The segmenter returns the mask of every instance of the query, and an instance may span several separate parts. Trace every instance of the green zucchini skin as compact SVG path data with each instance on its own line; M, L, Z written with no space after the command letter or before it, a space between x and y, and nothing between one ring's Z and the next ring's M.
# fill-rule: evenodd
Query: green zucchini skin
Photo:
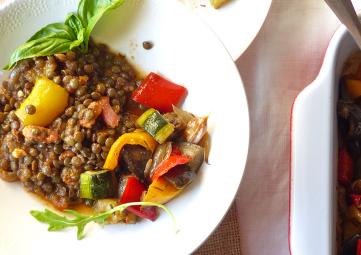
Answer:
M97 199L110 198L115 196L116 186L115 180L114 171L103 170L101 171L88 171L82 174L80 178L80 197L90 199Z
M140 126L152 136L153 136L156 141L161 144L165 142L170 135L174 132L174 126L167 121L158 111L152 108L150 108L139 117L136 122L138 126Z

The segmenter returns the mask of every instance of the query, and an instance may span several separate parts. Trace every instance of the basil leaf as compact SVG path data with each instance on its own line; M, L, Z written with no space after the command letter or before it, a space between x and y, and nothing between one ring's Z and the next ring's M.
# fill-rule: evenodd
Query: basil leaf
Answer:
M4 67L5 71L11 69L19 60L41 56L47 56L68 51L78 46L82 52L86 52L88 48L88 43L90 36L90 34L98 20L107 12L122 5L125 0L80 0L77 13L70 13L67 17L65 23L53 23L46 26L34 34L27 42L16 49L12 54L10 58L10 63Z
M54 23L49 25L48 25L37 32L24 44L17 48L12 54L10 58L10 63L4 67L5 70L9 70L20 60L35 57L42 56L46 56L54 54L68 51L68 50L78 46L82 43L82 40L78 40L72 28L65 24L61 23Z
M82 51L85 51L84 39L85 29L79 16L75 13L70 13L67 18L65 22L65 25L69 26L75 32L77 36L77 40L82 42L79 46Z
M78 7L78 15L81 19L83 25L86 29L84 37L84 43L87 50L89 38L92 31L99 19L107 12L113 9L115 9L123 4L125 0L80 0Z
M55 37L66 38L70 40L74 40L77 38L76 34L71 27L63 23L53 23L44 27L34 34L27 42L35 40L40 38L51 37Z

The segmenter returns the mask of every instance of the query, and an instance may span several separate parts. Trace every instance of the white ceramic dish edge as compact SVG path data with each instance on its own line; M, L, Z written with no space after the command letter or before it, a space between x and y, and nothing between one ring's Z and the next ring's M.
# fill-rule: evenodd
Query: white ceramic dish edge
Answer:
M65 249L71 247L74 253L84 251L84 245L89 255L101 250L92 240L103 240L102 252L111 248L110 239L120 238L124 249L130 246L128 238L140 238L148 232L149 240L137 248L139 252L144 251L152 252L150 241L158 236L166 241L162 249L157 250L158 254L165 254L171 247L174 254L189 254L200 245L217 226L231 204L240 182L246 159L249 136L249 123L248 114L243 114L235 119L233 111L221 111L217 109L217 104L189 104L201 94L202 86L208 85L209 90L208 94L214 93L220 96L227 94L215 89L224 82L232 82L233 78L239 82L233 89L233 93L227 96L229 100L224 104L230 104L235 111L247 109L244 91L236 67L219 41L211 39L215 36L193 17L189 16L186 20L179 20L175 24L178 29L193 28L188 31L190 37L202 36L209 39L212 55L197 41L188 41L187 46L197 47L195 52L198 57L191 62L195 66L204 66L197 58L207 59L211 56L219 61L225 61L224 75L215 75L216 79L205 85L201 75L192 79L186 77L186 72L193 72L192 64L180 69L174 68L163 55L154 59L160 52L185 47L179 43L169 46L171 41L176 38L179 32L164 28L168 36L156 42L156 47L150 52L145 55L141 49L129 49L128 39L144 40L150 36L158 38L160 29L152 30L149 24L141 23L143 31L141 38L130 31L124 33L121 37L111 36L114 32L111 27L106 27L106 22L118 18L114 12L100 22L99 26L104 29L95 29L94 36L107 38L110 45L134 58L136 63L140 64L145 71L156 70L176 81L181 81L187 84L200 84L202 85L189 87L190 92L184 106L187 110L195 109L197 114L211 114L210 123L213 128L215 119L221 120L216 127L217 132L212 137L216 145L211 153L211 158L222 154L216 161L211 161L212 166L204 166L199 177L182 196L168 205L176 216L181 230L176 238L167 231L171 231L168 217L163 213L155 224L143 222L134 226L124 226L117 230L117 226L110 226L101 231L96 231L95 226L89 226L89 237L80 242L75 240L73 233L48 233L45 226L33 220L27 211L31 209L43 209L42 205L26 193L17 185L0 182L0 187L3 193L1 197L2 203L10 204L14 207L12 211L1 210L3 217L0 221L3 231L0 232L0 252L8 255L2 248L16 248L16 254L24 254L26 246L26 254L41 254L37 248L41 239L43 244L50 246L60 242L66 242L66 247L60 246L52 253L57 254L63 254ZM29 22L27 29L15 26L10 29L11 39L1 41L3 48L1 65L6 59L11 49L31 34L31 30L43 24L45 19L30 21L28 16L23 17L19 11L12 25L16 25L24 21ZM233 150L223 156L224 149L228 141L242 140L239 150ZM148 13L154 16L164 8L171 7L176 10L176 14L185 12L176 8L168 1L159 1L159 9L155 8L155 13ZM219 130L227 130L227 124L228 119L233 119L235 128L242 131L235 134L225 132L220 138ZM62 17L64 10L57 12L45 13L47 21L53 22ZM22 224L18 226L3 226L9 217L18 217L17 221L27 225L25 229ZM26 234L29 240L23 239L22 246L16 245L13 238L11 243L6 243L11 236L19 237ZM42 3L41 7L45 6L46 1L25 1L14 1L14 9L19 4ZM213 169L223 170L226 178L217 178ZM60 4L74 4L76 0L53 0ZM208 199L193 201L197 196L207 192ZM206 192L207 188L218 187L217 184L225 188L221 194L213 188ZM217 69L202 67L201 73L215 72ZM178 51L175 59L188 57ZM230 164L227 159L237 159L237 163ZM144 231L134 232L138 227L146 229ZM198 185L203 181L209 184L204 186ZM23 203L12 203L13 198ZM196 224L192 224L193 218L199 220ZM191 214L186 217L180 216L184 213ZM220 77L229 77L226 81ZM3 30L9 27L0 26ZM202 102L208 102L205 97ZM169 19L173 18L167 14ZM7 232L6 236L1 234Z
M294 103L291 120L291 155L290 178L289 246L291 255L314 255L332 254L336 253L335 240L336 190L337 142L336 103L338 96L339 76L344 63L351 53L357 49L356 45L344 26L341 26L331 40L325 56L323 64L317 78L299 94Z

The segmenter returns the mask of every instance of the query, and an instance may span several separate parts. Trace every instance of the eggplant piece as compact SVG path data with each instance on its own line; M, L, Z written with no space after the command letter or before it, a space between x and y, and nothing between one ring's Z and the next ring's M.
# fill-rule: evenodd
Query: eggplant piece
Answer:
M361 239L361 235L360 234L356 234L349 239L344 242L343 245L342 251L342 255L354 255L356 254L357 244L359 239Z
M204 156L205 152L204 148L198 145L186 142L182 142L182 143L177 144L178 148L182 154L183 155L187 156L192 158L191 161L186 164L189 168L193 172L197 173L204 161Z
M190 169L190 167L186 165L179 165L175 167L170 171L168 173L164 174L164 178L169 182L175 187L178 189L182 189L192 182L196 175L196 173Z
M125 145L123 149L123 151L121 155L121 167L131 173L132 173L137 176L140 180L145 181L145 175L144 171L145 171L148 160L152 158L152 152L139 145Z

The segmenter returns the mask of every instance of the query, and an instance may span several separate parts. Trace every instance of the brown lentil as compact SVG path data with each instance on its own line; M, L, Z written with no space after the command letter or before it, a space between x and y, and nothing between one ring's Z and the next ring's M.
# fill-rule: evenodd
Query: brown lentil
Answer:
M27 190L40 194L57 206L64 208L79 202L79 177L82 172L101 169L108 154L110 147L121 134L134 130L134 122L128 118L121 116L121 120L117 129L109 129L103 121L96 121L95 125L90 128L83 128L79 122L82 115L90 119L94 116L94 112L88 108L94 101L98 101L103 96L109 96L111 105L116 113L126 113L125 105L129 97L130 93L135 87L135 72L122 55L112 53L106 45L101 45L90 42L89 51L85 55L76 51L72 51L47 57L38 57L21 61L17 65L10 73L9 80L2 82L0 92L0 169L16 174ZM21 133L23 126L15 114L15 110L19 107L21 102L30 94L37 77L45 76L67 89L70 93L67 107L62 115L51 123L48 128L57 132L61 140L48 144L29 141L25 141ZM12 157L11 152L16 148L22 149L28 154L18 159ZM36 107L31 104L25 107L26 114L36 114ZM37 136L42 132L34 126L31 130L32 135Z
M154 45L153 44L151 41L144 41L142 44L144 49L148 50L152 49Z
M25 108L25 112L30 115L32 115L36 113L36 107L34 105L30 104L28 105L26 105Z

